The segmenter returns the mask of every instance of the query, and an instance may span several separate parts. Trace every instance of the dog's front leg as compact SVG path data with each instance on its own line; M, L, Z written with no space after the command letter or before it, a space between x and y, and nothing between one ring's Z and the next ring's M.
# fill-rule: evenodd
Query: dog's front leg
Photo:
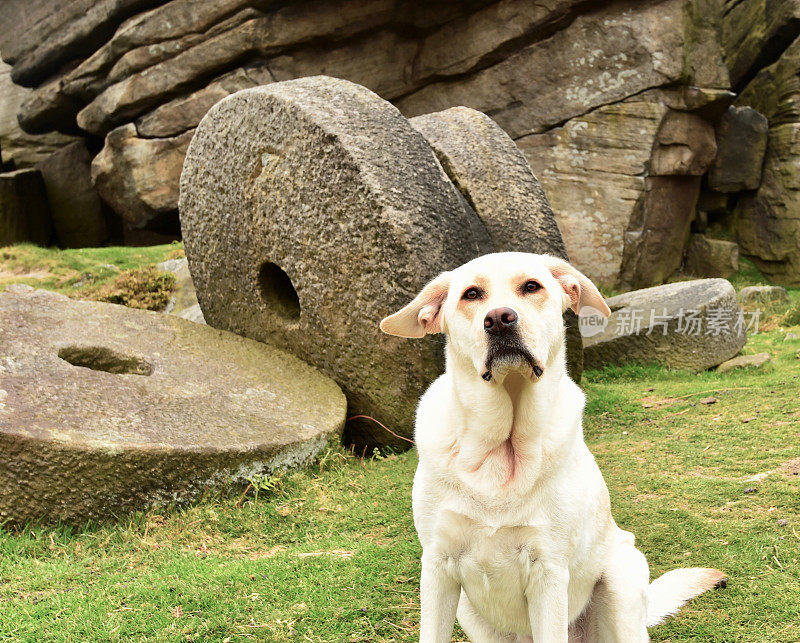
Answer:
M447 569L441 556L423 551L421 577L421 610L420 643L449 643L451 639L456 617L456 613L460 595L460 584L452 576Z
M535 560L531 565L531 571L525 593L528 604L528 611L534 643L568 643L569 637L568 594L569 572L566 564L551 563Z

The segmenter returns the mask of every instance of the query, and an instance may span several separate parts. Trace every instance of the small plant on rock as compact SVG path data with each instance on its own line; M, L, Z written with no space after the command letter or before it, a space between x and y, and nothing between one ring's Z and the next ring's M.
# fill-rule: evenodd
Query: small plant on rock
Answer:
M268 492L273 491L279 487L281 483L281 475L256 474L247 478L254 493L253 501L257 503L260 492Z

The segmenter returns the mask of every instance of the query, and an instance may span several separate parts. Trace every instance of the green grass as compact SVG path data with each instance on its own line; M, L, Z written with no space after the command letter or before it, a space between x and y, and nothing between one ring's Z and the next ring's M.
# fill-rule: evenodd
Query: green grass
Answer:
M118 277L120 272L145 268L170 258L183 257L183 246L179 243L165 245L145 247L106 247L60 250L56 248L44 248L28 244L0 247L0 290L13 283L21 283L62 293L69 296L88 297Z
M64 641L99 640L415 641L418 636L419 547L412 523L409 493L417 457L412 453L363 460L339 451L329 453L318 467L280 476L254 499L252 494L215 495L187 509L142 513L118 522L77 529L30 526L19 532L0 529L0 640ZM588 372L582 382L588 398L585 435L609 485L616 522L634 532L655 576L678 566L715 566L730 574L729 588L705 594L663 625L650 630L654 641L790 642L800 640L800 478L781 466L800 457L799 341L786 341L778 320L787 307L771 310L765 324L770 330L751 337L745 352L770 352L774 361L763 369L695 374L638 366ZM752 475L773 471L755 482ZM698 403L713 395L715 404Z

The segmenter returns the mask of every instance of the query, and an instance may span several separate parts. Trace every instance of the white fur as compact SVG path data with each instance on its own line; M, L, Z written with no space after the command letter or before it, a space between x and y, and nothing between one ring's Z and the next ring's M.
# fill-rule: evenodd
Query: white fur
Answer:
M481 257L432 281L410 305L381 322L387 333L416 338L428 332L445 332L447 371L433 383L420 400L414 437L420 457L412 494L415 525L423 548L421 588L421 642L449 642L456 617L473 642L504 641L633 643L648 640L647 626L674 612L682 603L717 583L723 575L715 570L671 572L654 583L651 596L647 561L635 547L633 534L619 529L612 518L607 487L582 434L583 393L567 375L562 314L568 306L578 310L587 303L608 315L608 310L598 291L585 276L564 262L551 257L521 253L500 253ZM517 313L519 337L544 371L537 377L529 362L522 359L497 365L489 382L483 380L489 339L482 323L488 310L508 306ZM479 284L483 297L474 301L462 301L462 293ZM542 286L532 294L521 288L531 280Z

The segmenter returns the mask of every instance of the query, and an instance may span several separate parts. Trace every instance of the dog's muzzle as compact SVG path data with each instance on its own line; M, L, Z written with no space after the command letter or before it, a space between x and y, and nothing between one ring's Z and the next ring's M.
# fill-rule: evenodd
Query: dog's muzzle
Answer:
M526 347L519 337L518 328L518 316L511 308L499 308L491 311L486 315L484 322L484 328L489 336L489 345L485 365L485 370L481 376L487 382L491 381L494 369L499 365L523 362L528 364L533 374L538 378L543 374L543 367Z

